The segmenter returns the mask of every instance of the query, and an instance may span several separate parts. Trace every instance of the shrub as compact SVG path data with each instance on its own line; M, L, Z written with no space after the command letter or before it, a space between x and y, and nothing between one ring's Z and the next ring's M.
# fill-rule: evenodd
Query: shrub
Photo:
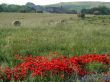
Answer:
M43 13L43 11L37 11L37 13Z

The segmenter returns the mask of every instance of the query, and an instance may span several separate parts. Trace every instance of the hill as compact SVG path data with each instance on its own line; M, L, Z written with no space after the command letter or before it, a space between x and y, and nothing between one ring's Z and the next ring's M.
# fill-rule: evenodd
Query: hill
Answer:
M92 2L88 1L90 2L61 2L56 4L44 5L38 5L31 2L27 2L25 5L21 5L7 4L0 4L0 12L20 12L27 13L32 12L30 13L35 12L33 13L37 12L41 13L42 12L46 13L44 12L51 13L62 13L75 14L83 9L90 9L92 8L99 7L98 9L96 8L96 10L99 10L101 11L99 12L103 12L103 11L107 13L108 13L109 10L110 12L110 2ZM91 11L92 13L92 10L88 10L86 11ZM101 10L100 10L100 6L101 6Z
M86 8L87 9L100 6L105 6L109 8L110 8L110 2L94 2L88 1L90 2L63 2L55 4L47 5L45 6L48 7L62 7L66 9L73 10L81 11L79 10Z

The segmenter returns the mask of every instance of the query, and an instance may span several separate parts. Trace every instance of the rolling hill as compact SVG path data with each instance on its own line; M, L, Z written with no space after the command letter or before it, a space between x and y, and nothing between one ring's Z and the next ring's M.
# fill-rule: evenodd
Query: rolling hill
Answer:
M62 7L66 9L73 10L81 11L79 10L86 8L87 9L100 6L105 6L109 8L110 8L110 2L95 2L91 1L93 2L90 1L88 2L63 2L55 4L47 5L44 7Z

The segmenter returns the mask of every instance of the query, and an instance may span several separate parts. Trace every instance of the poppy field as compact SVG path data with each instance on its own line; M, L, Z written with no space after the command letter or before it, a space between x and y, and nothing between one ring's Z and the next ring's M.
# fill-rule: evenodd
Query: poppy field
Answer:
M80 77L80 79L86 75L90 74L94 74L98 72L92 71L91 71L85 68L85 66L89 63L94 63L92 62L96 63L98 62L106 65L106 69L109 69L110 65L110 55L96 54L87 54L87 55L70 57L66 57L62 55L58 56L60 57L51 58L42 56L38 56L34 57L32 55L26 56L28 57L23 57L19 55L16 55L16 59L25 61L19 64L15 67L9 68L10 67L6 67L5 69L0 68L0 79L4 81L2 82L10 82L12 80L16 82L17 81L21 81L25 80L30 77L31 78L35 78L40 77L45 78L49 78L55 82L56 78L55 80L53 80L54 76L60 76L58 77L62 79L61 80L65 82L69 82L69 77L73 76L71 75L75 73ZM110 74L110 72L108 71L104 72L103 70L102 72L99 72L105 74L105 76L109 76ZM109 82L110 79L106 79L105 82ZM58 53L56 54L56 53L53 55L59 55ZM98 82L104 81L100 79L100 81ZM48 82L48 80L46 81ZM74 78L73 79L74 81Z

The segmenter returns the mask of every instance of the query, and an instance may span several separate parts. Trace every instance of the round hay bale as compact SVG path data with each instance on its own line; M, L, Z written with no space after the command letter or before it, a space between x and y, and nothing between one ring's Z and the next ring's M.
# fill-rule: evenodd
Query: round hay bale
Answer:
M60 23L63 23L67 20L62 19L61 21L60 19Z
M21 24L21 22L17 20L15 22L14 20L12 24L15 26L20 26Z
M100 15L101 14L100 11L94 11L93 14L96 15Z
M77 16L83 18L85 18L85 14L83 13L78 13Z

